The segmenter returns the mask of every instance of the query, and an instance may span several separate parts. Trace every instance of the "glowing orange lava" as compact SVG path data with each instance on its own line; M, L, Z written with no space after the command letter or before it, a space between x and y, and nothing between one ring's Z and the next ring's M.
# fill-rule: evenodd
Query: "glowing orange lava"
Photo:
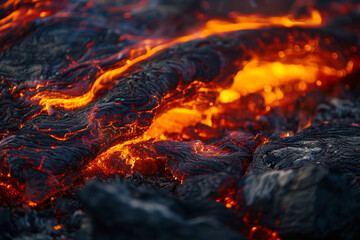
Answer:
M59 230L63 228L63 225L57 225L53 227L55 231L56 230Z
M233 85L228 89L223 90L220 94L220 102L227 103L237 100L242 96L261 91L267 106L271 107L275 101L279 101L284 98L284 90L296 90L297 92L301 92L307 90L308 86L315 83L321 86L322 82L318 79L322 76L331 77L342 77L352 72L352 67L338 70L326 66L323 62L320 57L317 58L313 56L303 59L302 58L303 64L292 64L277 62L261 62L258 60L252 60L240 71L235 75ZM348 66L352 65L352 61L349 61Z
M111 166L105 165L109 160L115 156L131 168L127 170L123 169L121 173L126 174L132 173L136 162L139 161L146 162L149 156L141 155L131 147L135 144L140 144L150 140L155 141L167 140L169 135L175 134L180 135L185 127L193 126L200 123L210 127L214 127L212 120L214 116L220 115L227 109L222 105L236 101L241 100L241 98L252 93L256 93L261 94L264 98L267 111L276 106L280 105L285 106L291 103L311 86L315 85L320 77L325 79L342 76L351 73L352 69L348 67L351 63L343 70L332 69L323 64L322 59L313 57L305 59L304 64L292 64L277 62L262 61L255 59L245 64L244 68L237 73L231 87L227 89L216 89L218 96L215 102L210 102L207 109L197 109L196 101L202 101L196 98L186 107L177 107L170 110L157 116L147 131L141 136L135 139L121 143L110 148L95 159L87 170L92 168L101 169L107 173L111 173ZM251 111L255 112L260 111L249 102L248 107ZM281 137L288 137L294 133L286 132L281 134ZM227 199L226 204L232 206L231 199ZM204 87L200 91L207 91ZM291 94L288 93L290 86ZM286 100L284 95L288 95Z
M90 103L105 89L110 89L113 85L115 80L122 77L126 71L140 62L146 60L166 49L178 44L204 38L216 34L231 32L247 29L254 29L273 26L283 26L287 27L294 26L320 26L322 22L320 13L314 10L310 18L299 20L293 20L291 16L277 17L271 17L267 18L256 16L239 16L235 18L233 22L213 20L208 21L204 28L191 34L171 40L144 41L140 49L145 49L147 51L141 55L131 59L128 59L124 65L115 69L107 71L97 78L89 91L80 96L72 96L56 92L39 92L31 98L34 101L38 101L48 113L51 107L58 107L71 110L83 107Z
M165 133L180 133L185 127L199 123L205 124L211 127L213 126L212 119L213 116L221 113L222 103L230 103L239 99L252 93L259 93L264 96L266 107L271 108L280 104L284 105L288 102L282 102L286 91L290 90L298 93L295 97L301 93L308 89L308 85L314 84L320 76L333 77L337 77L340 73L345 75L351 73L352 69L348 68L344 70L338 70L327 67L321 63L321 58L316 61L304 61L306 64L287 64L279 62L261 62L258 60L253 60L246 64L244 68L238 72L234 78L234 81L231 87L227 89L218 89L218 98L214 103L210 103L208 109L204 110L197 109L195 104L188 108L180 107L174 108L157 117L144 135L147 139L166 140Z
M14 0L6 1L4 4L0 5L0 7L5 9L10 6L15 7L20 4L29 2L35 3L35 8L27 8L23 7L13 11L8 15L0 20L0 36L4 36L8 31L12 31L16 28L20 30L26 26L29 22L34 20L38 18L42 18L50 15L59 10L54 7L50 8L51 2L42 1L34 0L30 1ZM64 0L64 5L66 2Z

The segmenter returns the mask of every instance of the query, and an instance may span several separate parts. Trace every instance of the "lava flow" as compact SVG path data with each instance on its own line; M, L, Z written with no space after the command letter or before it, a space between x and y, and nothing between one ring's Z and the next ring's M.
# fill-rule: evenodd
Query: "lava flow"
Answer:
M180 186L196 177L228 172L242 180L249 176L254 154L262 145L296 135L313 124L317 104L339 96L351 90L349 83L360 70L358 33L343 26L344 22L341 17L360 6L342 4L340 10L329 4L324 7L302 6L294 12L298 2L281 14L246 14L239 9L225 12L205 1L188 5L168 3L158 8L149 1L133 1L128 5L122 2L110 7L106 1L46 1L8 0L0 6L0 58L3 62L0 71L0 204L8 206L44 207L55 199L77 190L92 178L108 179L141 175L147 179L161 178ZM245 225L243 233L249 239L280 239L279 231L267 227L240 214L243 199L237 184L228 179L216 191L218 195L208 197L236 211ZM57 223L52 229L62 231L66 226ZM331 30L337 27L345 31Z
M101 90L110 88L114 81L118 80L120 78L131 68L140 62L150 58L159 53L173 46L178 44L205 38L215 34L223 34L225 33L248 29L254 29L279 26L293 27L294 26L306 26L310 27L321 26L322 21L319 12L313 10L310 18L302 20L291 20L290 16L278 17L262 18L258 16L251 16L247 17L243 16L236 16L233 22L210 20L207 22L204 28L196 31L194 33L171 40L164 39L147 39L135 46L139 49L131 49L127 51L146 52L133 58L126 59L124 65L118 68L107 71L100 75L93 84L90 90L81 96L73 97L68 95L50 92L41 92L32 97L33 100L40 99L39 104L44 106L47 111L49 111L49 107L59 107L71 110L82 107L95 100Z
M68 85L61 77L58 84L53 80L37 82L25 82L25 93L21 88L21 98L27 105L30 101L36 109L28 111L31 115L22 120L13 133L5 134L1 144L3 161L14 177L27 183L27 200L42 201L45 196L39 193L38 184L30 187L30 176L39 173L50 186L46 191L46 197L68 186L68 173L76 171L75 166L85 167L91 161L85 171L89 171L98 164L97 168L107 171L102 165L112 156L122 159L131 167L117 169L123 174L128 174L136 170L137 161L145 162L144 155L134 154L132 146L158 144L168 140L177 141L182 140L191 141L187 144L203 145L201 149L215 148L209 152L198 151L196 147L190 147L190 151L195 153L216 156L215 151L223 151L214 146L194 141L218 137L227 129L249 129L244 123L250 121L256 123L262 115L270 113L274 107L287 107L290 112L294 110L294 101L310 89L327 85L331 82L337 82L352 72L357 63L355 44L346 50L337 47L337 36L313 29L324 25L318 10L311 10L309 16L295 19L291 16L273 17L265 17L256 15L246 16L232 12L229 21L209 19L203 27L196 30L188 29L189 34L171 39L148 36L132 45L127 46L119 53L95 62L105 64L112 61L115 67L107 66L107 70L98 71L96 79L89 75L83 79L91 85L87 92L79 76L75 78L80 80L78 87L72 79ZM5 9L9 9L9 15L3 21L3 28L7 29L7 24L16 24L15 18L19 11L32 11L25 2L4 3ZM69 152L69 163L54 168L52 156L57 151ZM86 116L87 121L80 120L81 124L74 126L66 116L74 113L62 111L79 110L78 115ZM165 158L155 150L153 146L144 147L153 153L149 159L151 168ZM204 59L194 57L194 62L185 58L187 48L197 48ZM72 18L75 11L62 10L53 15ZM238 120L237 111L243 108L250 119ZM162 69L161 63L166 68L166 62L175 58L179 58L178 63L170 64L170 68ZM44 10L49 3L35 2L35 8ZM175 178L183 179L190 174L176 174L172 166L171 171ZM147 72L153 72L154 76L146 81L140 79ZM18 148L17 133L26 141L22 147ZM66 94L67 89L73 93L85 91L82 95L74 96ZM51 125L51 121L65 122L63 126ZM156 58L160 60L158 67L150 62ZM258 100L246 99L257 93ZM35 128L33 132L24 134L28 128ZM32 166L26 171L20 171L24 166ZM234 121L224 118L231 115L235 117ZM159 164L168 169L169 162ZM93 4L88 4L81 9L89 9ZM29 159L19 165L19 159ZM257 131L261 128L255 126L251 131ZM45 110L49 117L40 114ZM19 96L12 90L13 97ZM96 18L86 14L82 14L86 17ZM177 64L189 65L184 68ZM307 27L309 31L297 27ZM215 68L210 64L218 64ZM37 105L43 106L42 111ZM91 49L92 44L86 46ZM117 91L124 92L117 95ZM46 16L40 13L41 18Z

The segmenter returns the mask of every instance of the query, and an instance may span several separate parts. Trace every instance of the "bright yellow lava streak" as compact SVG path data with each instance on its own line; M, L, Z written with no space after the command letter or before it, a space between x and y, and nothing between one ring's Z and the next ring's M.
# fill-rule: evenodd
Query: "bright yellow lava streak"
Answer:
M97 78L89 91L80 96L72 96L55 92L39 92L30 99L35 100L39 100L39 104L43 106L49 112L50 106L58 107L70 110L81 108L95 100L100 90L110 88L115 79L121 77L127 70L140 62L153 56L164 50L177 44L207 37L211 35L248 29L254 29L272 26L283 26L287 27L298 26L320 26L322 22L320 13L314 10L308 19L300 20L292 20L290 16L276 17L270 17L266 18L259 16L240 16L235 19L236 23L216 20L209 20L203 30L201 30L192 34L177 38L171 41L161 43L157 46L145 45L146 53L135 58L127 60L125 65L119 68L107 71Z

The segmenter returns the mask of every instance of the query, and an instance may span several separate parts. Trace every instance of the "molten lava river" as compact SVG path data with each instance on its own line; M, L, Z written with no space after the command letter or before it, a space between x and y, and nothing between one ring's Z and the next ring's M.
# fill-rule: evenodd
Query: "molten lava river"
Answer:
M360 53L360 4L355 0L273 0L205 0L172 1L168 0L6 0L0 2L0 239L78 239L82 240L103 239L354 239L360 234L360 142Z

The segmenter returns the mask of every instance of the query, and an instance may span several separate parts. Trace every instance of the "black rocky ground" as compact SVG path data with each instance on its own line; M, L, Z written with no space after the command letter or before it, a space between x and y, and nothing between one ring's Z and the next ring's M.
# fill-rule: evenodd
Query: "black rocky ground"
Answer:
M232 171L194 177L175 188L176 196L163 188L155 188L151 182L140 176L103 182L91 182L80 191L78 198L72 200L59 198L51 204L52 210L14 209L2 208L0 212L1 239L78 239L82 240L103 239L243 239L244 218L261 226L265 226L269 229L278 230L282 239L355 239L360 233L360 229L357 224L360 215L360 195L355 191L351 190L348 178L321 167L313 166L290 170L279 170L249 175L242 179ZM234 189L232 197L236 203L232 210L222 204L208 199L219 197L219 189L229 189L229 187ZM60 229L53 228L60 225Z

